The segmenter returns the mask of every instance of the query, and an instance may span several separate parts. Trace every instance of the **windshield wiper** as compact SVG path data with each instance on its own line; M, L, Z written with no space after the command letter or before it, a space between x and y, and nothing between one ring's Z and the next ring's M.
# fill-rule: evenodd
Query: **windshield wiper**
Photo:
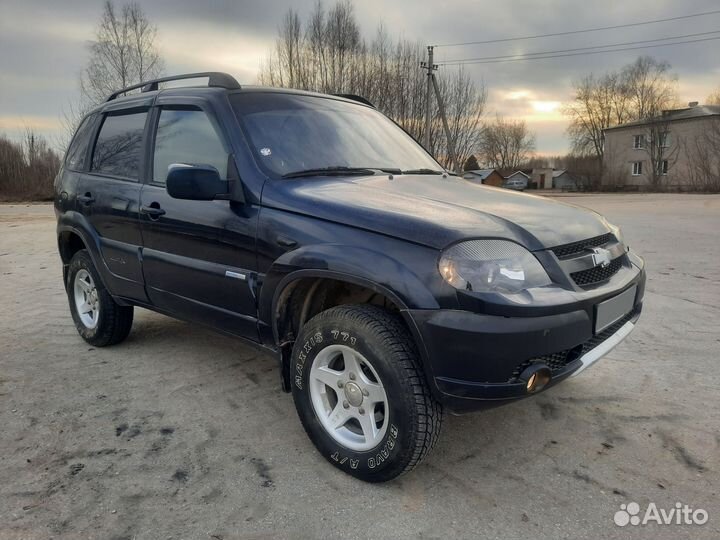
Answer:
M283 175L282 178L294 178L316 176L351 175L373 175L376 171L380 171L393 174L400 174L402 170L395 168L367 167L357 167L333 166L328 167L309 169L290 172Z
M440 175L445 174L445 171L439 170L435 170L427 168L421 168L417 169L402 170L402 174L417 174L436 175Z

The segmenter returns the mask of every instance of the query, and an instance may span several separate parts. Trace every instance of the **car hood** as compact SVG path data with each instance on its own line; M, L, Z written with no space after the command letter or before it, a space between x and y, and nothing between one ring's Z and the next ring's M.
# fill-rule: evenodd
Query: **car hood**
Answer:
M391 179L387 174L363 177L324 177L269 181L263 190L262 204L399 238L436 248L442 248L458 240L481 237L505 238L518 242L533 251L582 240L610 232L604 217L592 211L546 198L472 183L460 178L423 175L398 175Z

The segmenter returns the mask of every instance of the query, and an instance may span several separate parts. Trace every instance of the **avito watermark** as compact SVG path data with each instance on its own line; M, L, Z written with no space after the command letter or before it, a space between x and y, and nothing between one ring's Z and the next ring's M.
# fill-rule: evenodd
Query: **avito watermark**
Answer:
M614 518L615 524L622 527L629 525L645 525L654 523L660 525L702 525L708 522L709 516L707 511L703 509L693 509L689 505L678 502L671 509L659 508L654 502L650 502L642 514L640 504L635 502L631 502L627 504L621 504L620 510L615 513Z

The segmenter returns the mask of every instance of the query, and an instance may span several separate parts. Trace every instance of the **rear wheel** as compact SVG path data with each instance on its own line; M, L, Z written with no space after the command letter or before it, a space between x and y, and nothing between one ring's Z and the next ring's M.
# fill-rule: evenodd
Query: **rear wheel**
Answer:
M360 479L372 482L386 481L412 469L426 456L438 438L442 417L441 406L432 398L422 373L413 340L399 317L375 306L366 305L337 306L316 316L303 327L293 349L292 364L294 401L304 427L316 447L331 464Z
M72 316L80 336L87 342L95 346L100 347L116 344L124 340L129 334L133 319L133 306L121 306L117 304L102 283L88 252L84 249L78 251L70 261L66 287Z

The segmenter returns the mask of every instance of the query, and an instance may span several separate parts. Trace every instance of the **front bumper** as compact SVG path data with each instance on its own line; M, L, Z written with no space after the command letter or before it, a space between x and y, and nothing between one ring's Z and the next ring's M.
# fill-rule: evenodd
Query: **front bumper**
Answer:
M584 301L564 306L568 311L549 315L532 317L513 317L481 314L457 310L409 310L422 350L427 372L432 380L436 397L450 410L458 413L493 407L531 395L520 375L528 366L541 363L551 369L551 379L542 391L583 370L601 358L624 339L633 329L642 309L645 279L644 269L640 269L634 278L622 288L613 292L613 297L633 287L637 288L633 309L622 318L600 332L594 333L595 303Z

